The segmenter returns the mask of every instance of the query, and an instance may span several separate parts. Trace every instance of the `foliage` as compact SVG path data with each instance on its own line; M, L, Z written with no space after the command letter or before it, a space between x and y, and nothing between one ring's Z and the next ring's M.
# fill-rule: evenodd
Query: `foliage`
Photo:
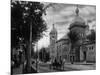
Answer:
M95 42L96 38L96 33L92 28L91 32L92 33L88 35L87 38L89 41L94 42Z
M46 48L42 48L39 53L39 59L44 62L45 62L49 61L50 57L49 52L48 53Z
M19 40L19 38L23 38L24 40L22 41L29 41L30 29L30 24L32 24L32 38L33 42L37 41L38 39L42 37L42 32L46 30L47 28L46 29L46 24L42 17L43 13L44 13L43 10L44 5L39 2L35 2L19 1L14 1L16 2L11 2L11 46L16 46L18 44Z

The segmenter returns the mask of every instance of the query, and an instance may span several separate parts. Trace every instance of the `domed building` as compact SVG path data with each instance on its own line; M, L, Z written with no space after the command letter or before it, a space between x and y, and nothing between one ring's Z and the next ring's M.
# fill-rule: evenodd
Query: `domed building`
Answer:
M71 45L73 45L73 47L71 47L70 55L71 53L70 57L71 61L78 62L84 61L88 61L87 58L89 59L91 56L89 57L88 53L89 53L87 45L89 44L90 45L89 43L86 43L86 32L89 30L89 24L88 26L86 22L79 14L79 8L77 7L75 12L76 14L74 18L71 23L69 28L70 32L76 34L77 36L72 37L75 38L77 37L76 42L71 42ZM85 42L85 45L82 44L84 44ZM71 40L73 40L72 38ZM93 58L94 60L94 57ZM92 58L91 59L92 61Z

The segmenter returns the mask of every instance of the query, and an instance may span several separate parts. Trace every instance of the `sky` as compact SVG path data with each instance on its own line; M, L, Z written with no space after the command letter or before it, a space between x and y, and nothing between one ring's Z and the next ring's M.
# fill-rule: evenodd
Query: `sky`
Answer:
M47 25L47 31L43 33L45 34L38 42L38 48L41 49L43 47L48 47L50 43L49 44L49 40L50 42L49 37L50 39L49 34L52 28L53 23L54 24L56 29L57 29L58 35L58 40L60 39L67 34L69 30L68 31L69 26L73 21L74 18L76 14L75 15L75 10L77 6L77 5L71 4L60 4L54 3L52 4L48 3L44 3L45 7L48 5L50 5L46 10L46 15L43 15L43 19L46 21ZM79 16L81 16L84 20L87 24L88 22L89 28L90 29L96 29L96 8L95 6L87 5L79 5L78 4L79 12Z

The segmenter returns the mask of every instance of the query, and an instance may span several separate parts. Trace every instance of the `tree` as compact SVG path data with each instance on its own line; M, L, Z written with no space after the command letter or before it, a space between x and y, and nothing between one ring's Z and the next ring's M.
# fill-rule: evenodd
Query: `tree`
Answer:
M39 59L44 62L45 62L49 61L50 57L49 52L46 51L46 48L42 48L39 52Z
M37 41L41 36L42 38L42 32L46 30L47 28L46 29L46 24L42 17L43 11L43 4L42 4L39 2L32 2L18 1L14 1L16 2L11 2L11 30L12 30L11 32L12 36L11 34L12 40L10 41L12 41L11 45L14 46L12 45L16 45L17 42L16 42L19 38L20 37L22 38L23 36L24 40L25 41L29 41L30 28L30 24L32 21L32 34L35 34L31 36L34 38L32 38L33 42Z
M96 38L96 34L95 30L92 29L91 32L91 34L87 35L87 39L92 42L95 42Z
M30 56L29 58L30 54L31 55L30 51L29 51L31 47L30 44L32 44L32 42L30 42L30 28L32 28L32 40L34 43L42 37L42 32L46 30L47 29L46 24L42 17L43 13L44 13L43 9L44 5L39 2L30 2L22 1L18 1L12 2L11 0L11 47L14 47L19 44L18 41L19 43L19 38L23 38L25 40L23 40L26 45L27 50L26 50L27 52L25 53L29 53L25 56L27 56L27 63L31 63L29 61Z

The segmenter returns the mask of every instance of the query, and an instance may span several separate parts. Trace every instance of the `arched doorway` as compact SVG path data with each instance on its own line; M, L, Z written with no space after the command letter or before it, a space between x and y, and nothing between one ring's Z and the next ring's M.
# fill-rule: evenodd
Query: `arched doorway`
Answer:
M86 61L86 51L83 51L84 58L83 61Z

